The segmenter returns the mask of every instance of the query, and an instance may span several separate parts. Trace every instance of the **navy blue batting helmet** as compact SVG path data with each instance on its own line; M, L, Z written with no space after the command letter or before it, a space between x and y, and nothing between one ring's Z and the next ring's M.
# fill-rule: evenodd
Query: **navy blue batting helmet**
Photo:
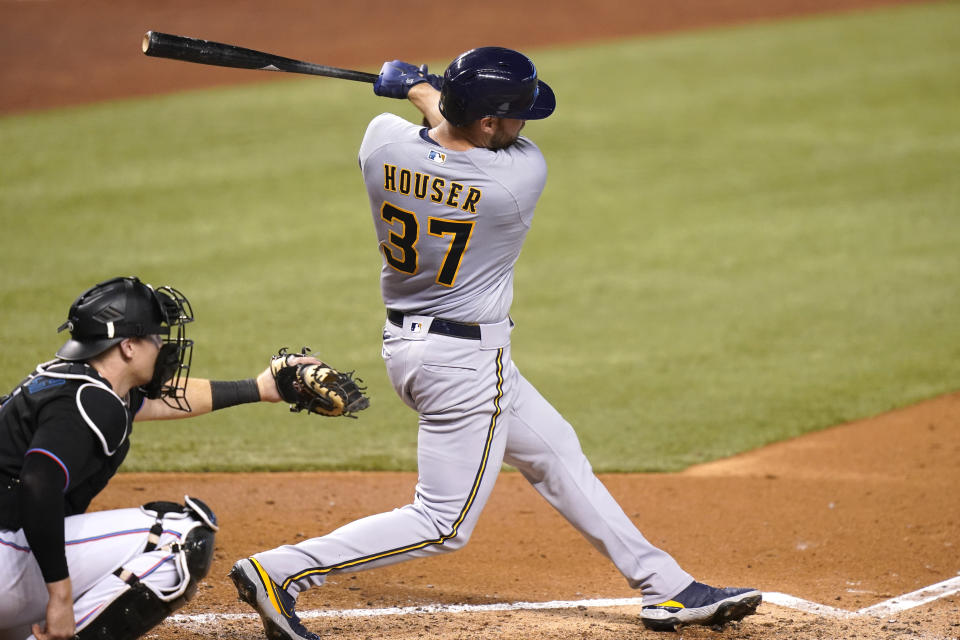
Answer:
M461 54L445 70L439 108L442 114L452 125L461 126L487 116L531 120L547 118L554 110L556 103L554 93L550 87L538 78L537 70L532 61L520 52L500 47L480 47Z

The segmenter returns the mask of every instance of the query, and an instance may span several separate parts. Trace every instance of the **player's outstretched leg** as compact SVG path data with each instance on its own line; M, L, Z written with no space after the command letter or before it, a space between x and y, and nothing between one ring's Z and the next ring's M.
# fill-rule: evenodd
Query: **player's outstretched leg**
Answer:
M646 628L657 631L675 631L677 627L686 625L721 626L729 622L738 621L749 615L754 614L762 599L762 593L756 589L738 588L717 588L698 582L694 582L672 599L659 604L643 606L640 618Z
M262 620L266 636L270 640L293 640L297 639L320 640L319 636L308 631L303 625L295 612L295 599L286 591L278 587L255 559L247 558L237 562L228 575L235 585L240 599L256 609Z

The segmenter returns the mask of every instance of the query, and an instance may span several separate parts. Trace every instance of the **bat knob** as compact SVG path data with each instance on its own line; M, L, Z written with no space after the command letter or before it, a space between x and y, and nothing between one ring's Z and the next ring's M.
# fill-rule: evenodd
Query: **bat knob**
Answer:
M150 47L151 42L153 34L153 31L149 31L143 36L142 43L142 52L147 53Z

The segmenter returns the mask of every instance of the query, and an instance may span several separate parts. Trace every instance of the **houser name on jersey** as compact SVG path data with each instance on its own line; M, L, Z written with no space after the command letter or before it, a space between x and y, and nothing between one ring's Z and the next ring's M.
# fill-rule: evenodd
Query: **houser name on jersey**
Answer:
M447 185L446 179L419 172L414 172L408 169L384 163L384 190L411 196L423 200L429 196L429 200L436 203L441 203L453 208L457 208L476 215L476 206L482 195L481 191L477 188L452 181ZM464 197L464 188L466 192Z

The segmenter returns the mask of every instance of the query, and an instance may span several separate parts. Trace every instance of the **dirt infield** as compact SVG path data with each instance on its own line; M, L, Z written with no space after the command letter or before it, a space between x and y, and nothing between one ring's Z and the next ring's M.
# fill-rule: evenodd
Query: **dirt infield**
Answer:
M960 480L960 393L907 409L814 434L676 474L605 475L603 481L650 540L671 552L688 570L706 581L755 587L852 612L957 576L960 533L957 490ZM303 594L299 610L375 609L421 605L567 601L638 597L607 560L594 550L515 473L503 473L469 545L458 553L369 572L332 577L326 586ZM222 522L213 569L196 600L181 611L188 615L249 612L224 576L236 559L267 548L321 534L356 518L408 504L416 478L414 473L283 473L279 474L122 474L94 504L95 508L125 507L152 499L176 499L189 491L215 505ZM335 617L307 621L309 628L346 640L372 638L505 638L610 639L658 637L636 625L637 606L590 608L469 613ZM727 637L792 639L837 638L957 638L960 634L960 594L909 610L880 617L833 618L766 603L758 615L722 633ZM250 639L261 637L257 620L168 621L155 635L160 639L224 637ZM685 629L682 638L713 638L717 633L707 629Z
M609 475L602 479L650 540L672 552L689 571L709 582L759 587L773 600L778 593L830 607L815 612L765 603L758 615L720 633L706 629L682 629L681 637L925 639L960 638L960 596L954 594L901 612L892 607L883 616L838 617L958 576L960 569L960 393L910 408L780 444L677 474ZM462 7L411 0L401 5L380 0L333 4L300 0L210 2L0 1L0 114L222 84L274 80L264 74L149 59L139 54L140 38L147 28L221 40L323 63L373 70L386 58L445 59L470 46L494 43L526 48L824 11L843 11L903 2L876 0L654 0L522 2L490 0L464 16ZM336 578L300 598L299 610L378 609L424 605L567 601L639 597L612 568L515 473L503 473L469 546L454 555ZM416 474L291 473L285 474L121 474L92 505L99 510L194 494L213 504L222 522L213 569L193 602L149 636L161 639L262 638L258 621L224 616L245 613L225 575L234 560L259 550L321 534L359 517L409 503ZM572 608L311 618L306 625L330 638L501 638L612 639L658 637L636 624L636 605L597 607Z

